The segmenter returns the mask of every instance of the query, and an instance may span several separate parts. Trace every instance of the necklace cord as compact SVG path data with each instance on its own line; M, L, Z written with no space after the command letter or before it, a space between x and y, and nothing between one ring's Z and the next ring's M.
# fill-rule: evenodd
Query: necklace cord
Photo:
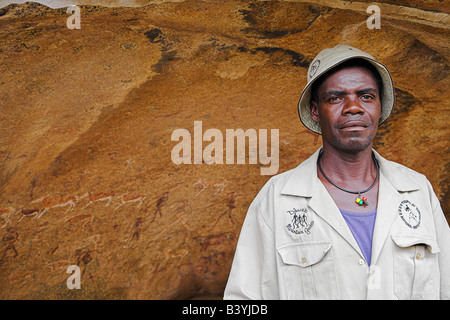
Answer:
M322 174L326 179L326 180L339 189L348 193L355 194L359 194L359 195L364 193L367 192L373 188L378 180L380 171L378 162L375 158L373 152L372 154L372 158L375 164L377 172L376 177L372 185L368 188L362 191L351 191L343 188L339 186L329 179L324 172L321 166L320 161L322 156L323 150L319 153L318 162L319 169Z

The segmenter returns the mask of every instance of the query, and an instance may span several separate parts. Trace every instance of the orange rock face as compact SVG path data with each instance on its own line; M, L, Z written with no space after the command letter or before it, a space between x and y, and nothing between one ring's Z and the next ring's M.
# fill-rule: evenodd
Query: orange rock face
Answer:
M448 214L449 152L449 38L448 19L441 15L449 10L438 1L429 1L423 7L416 1L406 1L403 5L420 11L395 11L393 7L381 7L381 29L367 29L368 14L363 11L329 5L327 1L292 2L264 1L226 1L162 3L130 8L81 6L81 29L68 29L66 8L52 9L36 4L10 5L0 9L0 193L0 299L161 299L220 298L226 283L240 229L249 204L270 176L261 175L262 161L250 164L225 163L226 129L279 130L279 173L295 167L321 146L321 138L304 128L297 117L297 102L306 80L307 66L321 49L342 43L352 45L373 54L392 71L397 95L396 106L390 118L379 130L374 147L384 156L425 174L432 183L444 210ZM216 128L223 136L224 164L194 163L194 121L202 121L202 132ZM170 154L179 141L171 141L175 129L187 129L192 138L191 164L174 164ZM69 290L66 285L69 265L78 265L81 271L81 290ZM204 140L201 147L203 151L212 142ZM416 15L426 9L422 18Z

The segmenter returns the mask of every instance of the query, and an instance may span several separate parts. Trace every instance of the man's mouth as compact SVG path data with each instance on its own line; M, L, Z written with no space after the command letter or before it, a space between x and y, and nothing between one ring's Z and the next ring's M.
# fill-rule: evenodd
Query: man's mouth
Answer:
M365 130L368 126L365 122L361 121L348 121L341 125L340 129L343 131L360 131Z

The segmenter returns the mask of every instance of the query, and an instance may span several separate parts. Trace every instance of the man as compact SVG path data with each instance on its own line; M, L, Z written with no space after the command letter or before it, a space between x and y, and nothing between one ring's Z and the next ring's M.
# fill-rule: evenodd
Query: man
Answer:
M388 70L370 55L350 46L339 45L333 48L321 51L311 64L308 71L308 82L301 96L298 106L300 119L305 126L323 137L323 146L296 168L271 178L251 204L240 235L230 275L224 295L224 299L450 299L450 231L438 200L425 176L381 157L372 147L378 126L388 118L394 105L394 87Z

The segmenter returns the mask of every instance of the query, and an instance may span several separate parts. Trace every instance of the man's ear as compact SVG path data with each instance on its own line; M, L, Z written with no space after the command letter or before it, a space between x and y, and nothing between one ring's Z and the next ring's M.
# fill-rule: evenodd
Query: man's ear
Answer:
M320 119L319 114L318 105L316 101L312 100L310 102L310 111L312 120L318 123Z

